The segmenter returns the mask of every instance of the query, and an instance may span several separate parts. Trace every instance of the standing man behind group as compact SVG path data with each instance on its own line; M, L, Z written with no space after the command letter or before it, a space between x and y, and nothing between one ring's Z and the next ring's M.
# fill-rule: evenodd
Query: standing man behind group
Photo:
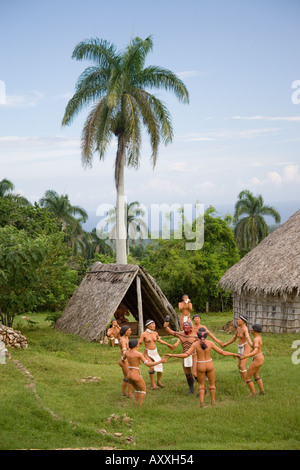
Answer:
M183 323L188 321L191 322L190 314L191 314L193 307L188 295L185 293L182 297L182 301L178 303L178 307L180 311L180 315L179 320L180 328L181 332L183 328Z

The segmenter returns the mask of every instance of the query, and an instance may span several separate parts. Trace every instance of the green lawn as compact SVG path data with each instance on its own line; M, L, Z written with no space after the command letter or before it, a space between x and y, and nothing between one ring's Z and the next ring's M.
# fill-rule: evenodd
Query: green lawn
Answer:
M237 369L237 363L232 357L222 357L213 352L216 375L216 406L200 409L197 395L185 397L187 386L180 359L171 358L164 366L163 381L167 388L156 391L148 390L143 409L135 409L132 400L121 397L122 374L118 362L120 354L119 348L87 342L72 335L66 335L56 331L45 320L45 315L29 315L37 323L28 326L26 321L17 318L14 327L27 336L29 343L28 350L9 350L13 359L21 362L33 377L39 399L35 395L31 386L32 379L22 373L11 360L0 366L0 449L37 449L114 447L118 449L183 450L210 449L299 449L300 424L299 401L300 365L293 364L291 358L293 351L292 344L300 335L263 334L265 361L261 373L267 395L248 399L249 389L242 385ZM202 321L221 340L227 340L233 335L220 332L221 327L231 319L231 313L223 314L203 314ZM120 416L127 414L133 421L128 424L119 419L110 423L105 420L113 414ZM81 379L88 376L101 377L98 383L81 383ZM141 365L142 374L148 384L148 367ZM158 345L160 353L169 352L168 348ZM236 344L229 346L227 350L236 351ZM172 342L174 337L166 337L167 342ZM56 414L58 419L52 416L49 410ZM205 399L209 404L209 395ZM118 437L113 434L123 433Z

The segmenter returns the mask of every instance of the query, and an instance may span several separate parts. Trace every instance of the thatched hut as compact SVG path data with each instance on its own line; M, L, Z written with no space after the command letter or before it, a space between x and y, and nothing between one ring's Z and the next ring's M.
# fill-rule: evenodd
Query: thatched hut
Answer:
M265 332L285 333L300 332L300 209L283 224L268 236L244 257L224 274L218 285L223 288L232 291L233 301L233 321L236 326L237 317L241 314L247 317L249 324L260 323Z
M139 334L143 329L143 324L148 319L153 319L158 328L162 328L166 314L170 316L170 323L174 329L178 329L178 317L175 311L153 278L141 266L130 264L126 265L110 264L95 262L74 293L56 324L55 328L67 333L76 334L90 341L99 341L104 337L108 323L110 322L121 302L127 307L139 324Z

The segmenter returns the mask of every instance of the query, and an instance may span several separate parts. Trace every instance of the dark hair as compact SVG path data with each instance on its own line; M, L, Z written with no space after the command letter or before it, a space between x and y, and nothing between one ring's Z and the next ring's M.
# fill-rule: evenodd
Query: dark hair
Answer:
M120 332L120 336L123 336L125 333L130 327L127 325L123 325L121 328Z
M205 340L208 334L206 329L202 327L197 331L197 335L200 340L201 346L201 347L204 351L207 347Z
M194 314L192 318L193 320L195 317L199 317L201 320L201 315L199 314Z
M239 318L246 323L248 322L248 321L246 317L242 315L239 315L238 319Z
M130 340L129 341L129 348L132 349L138 345L138 340L136 339L132 339Z
M254 331L259 332L259 334L262 330L262 326L259 324L256 324L252 325L253 332Z

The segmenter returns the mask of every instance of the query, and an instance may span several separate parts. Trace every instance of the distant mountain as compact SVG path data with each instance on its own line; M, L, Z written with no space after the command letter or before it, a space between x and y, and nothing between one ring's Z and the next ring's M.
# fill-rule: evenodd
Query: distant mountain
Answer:
M272 206L280 213L281 217L281 223L283 223L300 208L300 201L292 201L288 202L271 202L267 204ZM234 203L230 204L211 204L216 210L218 215L223 217L227 214L233 215L234 211ZM103 218L96 216L94 212L88 212L89 217L87 221L83 226L84 230L91 232ZM274 225L274 220L270 217L266 217L266 222L270 225ZM205 210L210 206L205 205Z

